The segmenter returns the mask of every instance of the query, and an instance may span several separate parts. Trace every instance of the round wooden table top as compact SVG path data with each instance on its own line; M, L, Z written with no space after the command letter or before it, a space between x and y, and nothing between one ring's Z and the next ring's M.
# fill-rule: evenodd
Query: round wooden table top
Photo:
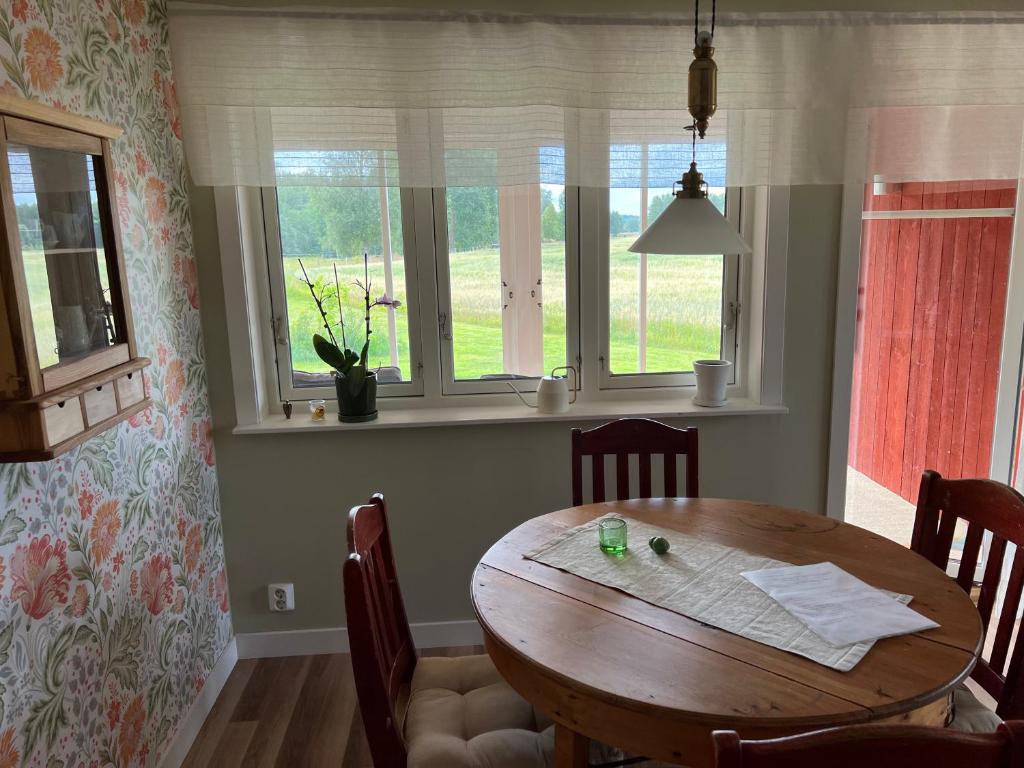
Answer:
M472 598L489 653L505 679L528 700L570 731L653 758L695 766L710 765L709 731L733 728L751 739L868 721L893 720L942 724L951 692L972 670L983 641L980 616L966 593L950 578L914 552L866 530L828 518L781 507L733 500L672 498L617 501L570 508L529 520L502 538L483 557L473 576ZM801 657L706 625L621 592L522 557L565 530L611 512L796 565L829 561L874 586L915 596L911 607L940 624L938 629L879 641L853 670L842 673Z

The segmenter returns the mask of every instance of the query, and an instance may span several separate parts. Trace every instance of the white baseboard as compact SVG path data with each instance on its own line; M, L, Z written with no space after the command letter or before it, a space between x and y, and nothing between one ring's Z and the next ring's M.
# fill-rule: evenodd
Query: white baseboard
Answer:
M349 649L348 633L345 627L238 634L236 638L239 659L339 653L346 653ZM482 633L476 620L455 621L411 624L414 642L418 648L477 645L482 644Z
M189 712L179 726L177 731L160 763L161 768L179 768L184 761L236 663L239 658L237 639L233 637L211 671L201 691L190 707Z

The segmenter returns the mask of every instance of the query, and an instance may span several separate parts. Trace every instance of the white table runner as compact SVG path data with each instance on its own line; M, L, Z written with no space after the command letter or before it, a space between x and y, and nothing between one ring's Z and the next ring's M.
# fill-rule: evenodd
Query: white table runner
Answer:
M629 547L623 556L605 554L599 549L596 519L559 535L524 557L622 591L650 603L726 631L802 656L839 671L850 671L862 660L874 643L865 642L843 647L833 646L814 633L761 590L740 576L741 572L792 565L624 517L627 523ZM648 540L656 534L670 540L671 549L666 555L657 555L648 545ZM904 605L913 600L910 595L887 593Z

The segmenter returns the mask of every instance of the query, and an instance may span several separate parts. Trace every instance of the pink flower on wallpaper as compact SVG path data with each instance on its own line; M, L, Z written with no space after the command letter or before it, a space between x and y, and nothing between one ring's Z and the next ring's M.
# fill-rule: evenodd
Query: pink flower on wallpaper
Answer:
M88 607L89 599L87 590L84 584L79 583L76 588L74 595L71 602L72 615L77 618L83 617Z
M151 224L160 224L164 219L167 213L166 185L161 179L154 177L149 177L145 183L145 188L144 192L147 216L148 219Z
M110 729L114 729L116 725L120 722L121 704L119 700L115 699L110 702L107 712L107 719Z
M24 65L29 80L34 87L43 92L51 92L63 77L64 69L61 60L61 49L55 38L47 31L39 27L34 27L25 35L24 46L25 56Z
M11 598L20 600L23 611L33 619L44 618L56 604L65 604L70 578L66 562L67 543L61 540L51 545L49 533L40 538L34 538L28 546L19 546L10 559L12 585Z
M99 506L96 512L95 519L90 530L89 539L93 556L97 564L102 564L109 556L116 546L118 534L121 529L121 523L118 511L118 501L110 500Z
M198 310L199 302L197 268L195 260L191 258L185 257L182 260L182 272L181 276L190 305Z
M174 134L178 139L182 138L180 117L176 92L176 87L174 81L170 79L166 79L158 72L154 72L154 84L156 91L162 95L163 105L165 109L171 129Z
M171 568L171 558L166 555L156 554L142 568L140 572L140 582L141 598L149 612L155 616L160 614L173 598L173 582Z
M141 147L136 147L135 152L135 164L137 173L141 176L144 176L149 171L149 163L143 150Z
M174 359L168 364L164 378L164 396L168 405L173 405L178 402L185 387L184 363L179 359Z
M83 520L89 519L92 514L96 496L87 483L83 481L78 496L78 500L80 515Z
M124 16L127 22L134 26L139 25L145 17L145 5L143 0L124 0L123 4Z
M164 437L166 430L166 421L162 416L158 416L155 421L152 429L153 434L158 440Z
M7 728L0 736L0 768L17 768L21 765L18 751L15 745L15 728Z
M27 0L13 0L11 7L11 13L13 18L23 23L27 22L28 16L28 4Z
M201 554L203 543L202 530L200 525L197 523L191 526L186 534L184 558L186 570L190 572L194 569L198 562Z
M225 570L222 568L217 574L215 578L215 592L219 608L224 613L229 612L229 599L227 579Z
M186 598L185 591L184 589L178 589L175 595L175 600L173 608L174 612L179 614L184 611Z
M104 18L103 22L106 31L111 41L115 43L120 40L121 34L120 24L116 16L113 12L109 12Z
M212 467L215 463L212 421L208 418L193 422L192 429L192 435L207 465Z
M122 764L129 765L137 752L146 717L145 707L141 693L133 699L125 710L118 738L118 749Z

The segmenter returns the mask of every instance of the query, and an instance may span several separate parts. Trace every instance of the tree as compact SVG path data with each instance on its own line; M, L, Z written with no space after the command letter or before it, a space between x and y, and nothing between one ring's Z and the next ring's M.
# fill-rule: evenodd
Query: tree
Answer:
M673 194L665 193L656 196L649 201L648 208L648 221L653 222L668 206L673 198Z
M382 252L379 190L375 188L353 187L333 187L320 186L309 188L312 212L323 222L325 244L337 257L345 258L359 257L364 250L377 254Z
M498 241L498 198L497 189L493 187L450 187L447 191L447 212L449 243L452 250L462 251L490 247Z

